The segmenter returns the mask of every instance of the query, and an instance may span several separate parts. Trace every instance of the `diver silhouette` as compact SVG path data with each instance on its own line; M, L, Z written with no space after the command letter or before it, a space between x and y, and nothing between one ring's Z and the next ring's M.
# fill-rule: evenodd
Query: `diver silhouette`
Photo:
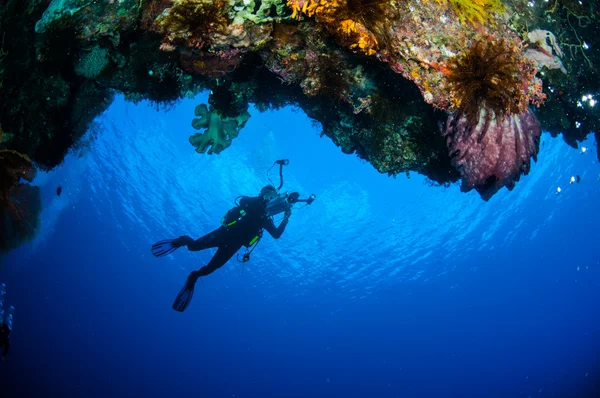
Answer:
M254 197L242 196L236 198L234 207L225 214L221 221L221 226L209 233L195 240L189 236L185 235L178 238L159 241L152 246L152 253L157 257L169 255L180 247L185 246L191 251L198 251L210 248L217 248L216 252L208 264L188 275L185 285L178 294L171 308L182 313L189 305L192 299L195 285L199 277L208 275L224 265L243 247L247 249L240 262L249 262L250 255L262 237L264 229L275 239L279 239L284 232L292 213L291 209L294 204L300 202L311 204L315 199L315 195L311 195L308 199L300 199L297 192L279 194L278 190L283 186L282 166L288 164L288 160L279 160L274 163L280 165L280 175L281 183L277 189L272 185L267 185L262 188L259 195ZM285 213L281 223L276 227L272 217L281 213Z

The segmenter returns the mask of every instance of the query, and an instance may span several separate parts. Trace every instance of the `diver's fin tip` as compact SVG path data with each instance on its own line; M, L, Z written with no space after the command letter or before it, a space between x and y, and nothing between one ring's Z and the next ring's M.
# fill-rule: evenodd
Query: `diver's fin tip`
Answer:
M151 251L154 256L158 257L162 257L168 255L172 253L180 247L172 245L173 239L166 239L168 240L163 240L156 243L152 246Z
M193 297L194 289L189 289L185 285L184 288L180 291L175 300L172 306L173 310L180 312L184 312L189 305Z

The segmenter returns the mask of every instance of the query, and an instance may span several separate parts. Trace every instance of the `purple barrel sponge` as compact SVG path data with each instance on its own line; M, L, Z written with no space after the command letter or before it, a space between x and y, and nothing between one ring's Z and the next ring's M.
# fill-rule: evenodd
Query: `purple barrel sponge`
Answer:
M483 200L488 200L505 185L511 191L522 174L527 175L530 169L530 158L537 162L537 157L541 127L534 114L529 109L525 113L504 115L499 117L489 116L487 108L481 107L476 124L469 123L465 114L453 115L449 116L445 129L441 132L446 138L453 164L459 169L462 177L461 191L467 192L475 188Z

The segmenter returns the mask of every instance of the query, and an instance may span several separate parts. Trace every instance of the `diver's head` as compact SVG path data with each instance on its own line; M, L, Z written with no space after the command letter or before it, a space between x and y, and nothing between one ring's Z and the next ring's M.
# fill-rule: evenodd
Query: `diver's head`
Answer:
M266 185L266 186L262 188L260 192L260 196L267 202L277 197L277 190L271 185Z
M10 334L10 329L7 324L3 323L0 323L0 337L5 338L9 336Z

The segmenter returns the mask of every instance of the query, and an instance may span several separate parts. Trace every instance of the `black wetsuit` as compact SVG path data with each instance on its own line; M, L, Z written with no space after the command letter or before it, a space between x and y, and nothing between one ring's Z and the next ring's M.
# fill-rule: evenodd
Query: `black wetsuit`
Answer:
M0 326L0 348L4 347L2 356L4 357L8 354L9 348L10 339L9 338L10 332L11 332L7 324L1 323Z
M278 239L283 233L287 224L287 219L283 220L279 227L275 226L272 220L266 213L266 203L262 197L242 197L240 200L240 206L246 213L243 217L230 226L222 226L189 244L187 246L190 251L199 251L209 248L218 247L217 251L208 264L197 271L193 271L190 275L199 277L208 275L228 262L236 252L244 246L249 247L252 240L256 237L260 237L264 228L273 238Z

